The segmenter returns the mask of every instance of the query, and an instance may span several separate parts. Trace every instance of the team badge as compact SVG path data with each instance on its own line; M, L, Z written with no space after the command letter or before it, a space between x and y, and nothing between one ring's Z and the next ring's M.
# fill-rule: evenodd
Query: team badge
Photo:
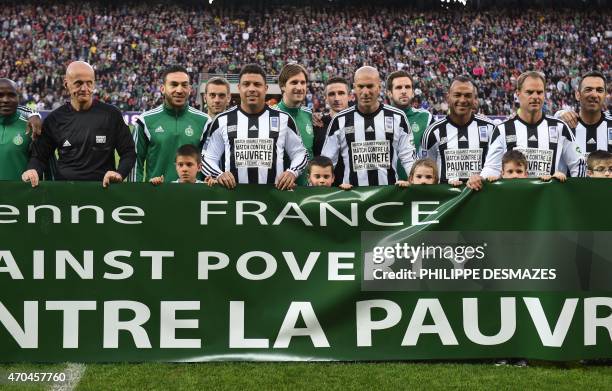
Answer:
M517 140L516 135L507 135L505 136L506 140L506 143L515 143Z
M15 145L19 145L23 144L24 139L23 138L21 135L22 134L17 134L12 140Z
M227 131L228 133L235 132L237 131L237 127L236 125L232 125L227 127Z
M277 117L271 117L270 120L270 130L278 132L279 130L279 118ZM311 131L312 133L312 128Z
M414 133L418 133L420 130L420 126L416 123L412 124L411 125L411 129Z
M97 134L96 139L96 143L98 144L102 144L106 143L106 137L105 135L99 136Z
M392 132L393 130L394 121L393 117L385 117L385 131L388 131Z
M612 128L608 128L608 144L611 145L612 145Z
M186 136L190 137L193 136L194 132L193 128L189 125L184 131Z
M306 124L306 130L305 128L307 134L311 135L313 134L313 130L311 124Z
M486 126L480 126L479 128L478 126L479 133L479 137L481 142L485 142L488 141L487 128Z
M557 143L558 141L558 130L556 126L549 126L549 141L552 143Z

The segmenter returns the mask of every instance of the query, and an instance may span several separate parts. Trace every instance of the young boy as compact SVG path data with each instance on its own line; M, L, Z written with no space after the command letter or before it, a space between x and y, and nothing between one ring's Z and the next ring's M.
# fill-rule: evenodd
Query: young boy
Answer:
M597 150L589 154L587 161L587 176L594 178L607 178L612 179L612 153L605 151L601 150Z
M432 159L424 158L416 161L412 166L408 177L408 181L398 180L395 185L402 187L406 187L410 185L416 185L425 184L427 185L438 184L439 178L436 162Z
M196 147L190 144L187 144L180 147L177 151L175 159L175 166L178 176L177 180L173 181L173 183L204 183L197 179L197 175L201 170L200 154ZM158 185L164 182L164 178L163 175L158 177L154 177L149 180L154 185Z
M333 170L334 170L332 161L328 157L322 156L317 156L312 159L309 163L308 168L308 182L310 186L318 186L331 187L335 179Z
M528 178L528 171L527 173L528 163L526 157L520 151L514 150L509 150L502 156L502 172L501 179L513 179ZM543 181L549 181L554 178L562 182L566 182L566 175L558 171L553 175L547 175L539 177ZM497 181L501 177L490 177L486 179L490 182Z

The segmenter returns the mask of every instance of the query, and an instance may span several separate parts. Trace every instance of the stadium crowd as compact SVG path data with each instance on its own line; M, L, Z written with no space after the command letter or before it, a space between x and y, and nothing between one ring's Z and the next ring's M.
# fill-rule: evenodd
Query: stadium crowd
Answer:
M16 80L22 92L21 102L36 110L55 109L64 103L62 81L64 68L73 59L83 59L96 67L98 99L124 110L145 110L159 105L164 98L159 90L161 70L168 64L183 63L190 73L238 73L244 63L258 63L271 75L278 75L284 64L295 61L306 66L311 81L305 104L316 111L324 106L323 89L328 78L337 74L349 78L356 67L367 63L377 67L383 76L403 67L416 77L416 104L437 114L448 110L444 97L452 79L459 74L472 74L480 91L480 109L482 113L503 115L511 113L516 79L521 72L530 69L542 70L547 76L545 111L552 112L575 105L573 94L581 74L593 68L608 74L611 48L606 32L610 15L608 11L582 11L558 9L540 10L515 9L511 10L446 12L441 10L419 11L386 7L268 7L263 11L246 7L200 6L136 4L118 6L98 3L30 3L7 4L1 9L0 54L0 76Z

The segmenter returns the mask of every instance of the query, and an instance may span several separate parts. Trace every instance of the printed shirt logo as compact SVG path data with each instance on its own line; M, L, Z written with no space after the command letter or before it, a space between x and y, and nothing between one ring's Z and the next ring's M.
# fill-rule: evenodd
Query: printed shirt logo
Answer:
M12 140L15 145L19 145L23 144L24 139L23 138L21 135L22 134L17 134Z
M481 142L486 142L488 139L487 131L487 127L485 126L481 126L477 129L479 129L479 137Z
M467 139L464 135L460 137L459 140L460 141L467 141Z
M507 135L505 136L506 140L506 143L515 143L517 140L516 135Z
M391 131L392 133L393 129L394 121L393 117L385 117L385 130L387 131Z
M371 141L353 142L350 144L350 148L352 159L352 167L354 171L384 169L388 169L391 167L390 144L389 140L369 140Z
M271 117L270 120L270 127L271 131L279 131L279 118L277 117Z
M256 131L258 130L257 126L253 125L253 127L252 125L250 129L249 127L249 131L254 131L252 130Z
M156 133L160 133L165 131L163 127L162 126L158 126L155 130L154 132Z
M193 129L190 125L185 128L185 136L189 137L193 136Z
M98 144L102 144L106 143L106 137L105 135L99 136L97 134L96 139L96 143Z
M414 124L410 124L411 128L413 132L418 133L420 130L420 126L416 123L412 123Z
M373 127L372 126L368 126L367 130L366 128L365 131L366 132L373 132L375 131Z
M588 140L587 143L588 144L596 144L596 141L592 138Z
M232 132L236 132L237 130L237 125L232 125L227 127L227 131L228 133Z
M313 129L311 124L309 122L307 125L306 123L306 128L305 130L307 134L312 135L313 133Z
M268 169L272 168L273 162L274 140L270 138L238 138L234 140L234 158L236 168L264 168Z
M533 136L529 137L528 141L537 141L537 137L535 135L531 135Z
M557 143L558 141L558 130L556 126L549 126L549 138L551 143Z
M70 147L72 146L70 142L67 140L66 139L62 146L63 147Z
M612 128L608 128L608 144L611 145L612 145Z

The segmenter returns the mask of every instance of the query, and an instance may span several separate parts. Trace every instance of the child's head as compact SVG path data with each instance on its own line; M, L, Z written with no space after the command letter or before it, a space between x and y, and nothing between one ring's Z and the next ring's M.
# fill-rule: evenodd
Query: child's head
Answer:
M527 170L528 164L526 158L522 152L515 150L509 150L503 155L502 160L502 178L506 179L527 178L528 176Z
M416 161L413 165L410 171L408 181L412 184L438 184L439 178L436 162L428 158L424 158Z
M328 157L322 156L318 156L309 161L308 172L309 172L308 179L310 186L320 186L331 187L334 181L333 163Z
M587 176L597 178L612 178L612 153L605 151L601 150L597 150L589 154L587 161Z
M178 177L179 183L196 183L197 175L201 168L200 158L200 154L198 150L194 145L187 144L180 147L177 151L175 161L175 165Z

